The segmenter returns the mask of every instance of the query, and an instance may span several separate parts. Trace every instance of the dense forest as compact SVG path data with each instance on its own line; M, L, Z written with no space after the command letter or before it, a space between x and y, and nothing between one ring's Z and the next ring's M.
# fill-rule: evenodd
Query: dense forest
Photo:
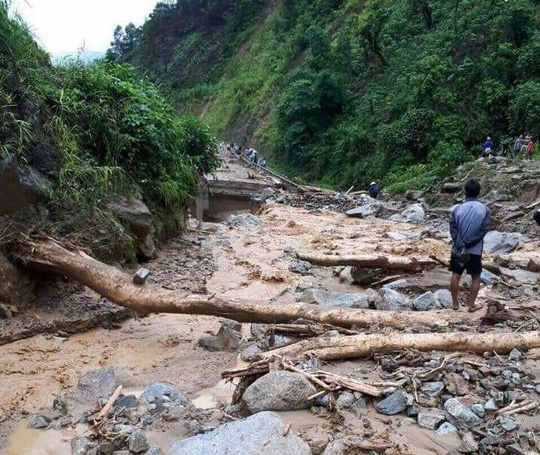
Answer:
M0 247L4 243L15 221L41 229L45 232L70 237L74 243L84 246L97 255L118 258L132 256L134 240L130 233L107 207L108 203L123 197L143 200L152 209L155 232L158 237L176 233L182 225L188 203L197 194L200 174L211 171L218 163L215 140L208 129L192 117L179 117L153 84L144 78L131 66L109 61L103 61L88 65L75 61L56 67L51 65L49 56L36 43L25 25L19 18L12 16L7 1L0 0L0 172L6 163L16 159L23 180L40 182L48 196L44 210L37 214L18 213L20 220L0 218Z
M181 112L198 112L220 138L239 140L259 148L274 164L304 179L343 188L377 179L395 190L422 185L478 155L487 136L493 137L496 149L511 147L516 134L540 135L540 3L536 0L181 0L158 4L143 27L117 28L109 58L131 63L167 88Z

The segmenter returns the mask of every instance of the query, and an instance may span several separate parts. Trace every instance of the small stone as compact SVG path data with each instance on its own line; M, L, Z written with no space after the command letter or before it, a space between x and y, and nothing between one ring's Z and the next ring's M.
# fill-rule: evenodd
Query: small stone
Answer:
M113 454L114 450L114 447L112 443L108 441L103 441L105 442L100 443L98 447L97 448L97 453L100 455L109 455Z
M340 394L336 401L336 405L340 408L344 409L348 409L352 406L355 401L355 397L354 397L353 393L347 391Z
M260 348L257 344L253 344L248 346L241 352L240 357L243 361L247 362L251 362L255 360L259 357L262 352Z
M337 338L341 336L341 334L336 330L330 330L325 332L320 335L322 337L333 338Z
M32 416L31 416L28 423L28 427L34 429L45 429L49 428L50 425L52 420L48 417L43 415L34 415Z
M146 282L150 274L149 270L145 268L140 268L135 274L133 278L133 282L138 285L144 285Z
M417 407L413 406L408 406L406 410L406 413L407 417L414 418L415 418L418 416L419 412Z
M513 348L509 355L509 360L516 361L521 359L523 355L520 350L517 349L517 348Z
M437 290L434 294L438 309L439 308L444 308L449 309L452 305L452 299L450 291L446 289L439 289L441 290Z
M133 395L121 395L115 403L115 407L118 408L133 408L139 405L139 400Z
M438 409L431 409L429 410L421 411L418 415L418 423L420 427L429 429L434 430L444 421L446 417L444 412Z
M86 455L88 451L96 447L96 444L89 439L83 436L77 437L71 440L71 447L72 455Z
M475 426L481 423L481 419L469 408L463 404L456 398L450 398L445 402L444 407L445 410L448 415L450 421L459 428L463 429L467 429Z
M449 373L444 376L443 380L446 388L449 393L453 395L459 396L463 396L469 393L469 385L467 381L460 374L454 373Z
M443 436L447 434L453 433L457 433L459 431L458 430L455 426L448 422L444 422L438 429L436 433L439 436Z
M435 296L431 291L429 291L417 297L413 301L413 306L416 310L421 311L426 311L436 307L437 303Z
M480 440L479 443L481 450L486 451L488 450L488 447L498 445L500 442L500 437L494 434L488 434L488 435Z
M311 274L311 264L308 262L300 260L297 260L289 266L289 270L294 273L297 273L303 275L307 275Z
M471 406L471 410L477 415L482 418L485 416L485 411L484 406L480 403L476 403L472 405Z
M155 446L150 446L150 447L145 453L145 455L163 455L163 453L159 447Z
M325 408L329 406L330 404L330 396L327 394L320 397L316 400L315 406L319 407L323 407Z
M394 415L399 413L405 410L412 402L410 395L400 391L396 391L384 399L374 404L377 411L383 414L388 415Z
M506 448L507 452L512 455L525 455L526 453L527 452L523 449L522 449L520 445L516 443L517 444L513 444L506 446Z
M141 453L145 451L149 448L149 444L146 435L141 430L135 429L130 435L128 439L128 447L131 452L137 453Z
M507 432L511 432L518 428L519 426L515 420L511 417L507 416L502 417L502 418L500 423L502 428Z
M470 432L465 432L463 435L462 439L462 443L458 449L459 453L476 453L478 450L478 444L475 439L473 434Z
M346 450L346 448L342 441L333 441L327 445L322 455L344 455Z
M494 411L498 410L498 406L496 404L494 399L492 398L490 398L484 405L485 412L486 411Z
M433 382L428 382L424 383L420 389L422 393L423 393L428 396L433 397L437 397L441 396L441 395L444 390L445 386L443 382L441 381L435 381Z

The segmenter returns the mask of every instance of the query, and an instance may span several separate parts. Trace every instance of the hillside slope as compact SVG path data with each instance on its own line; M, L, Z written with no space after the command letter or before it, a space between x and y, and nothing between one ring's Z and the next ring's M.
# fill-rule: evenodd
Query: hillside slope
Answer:
M497 149L511 147L513 137L520 134L540 135L540 7L535 0L458 0L450 2L439 0L245 0L241 2L192 0L160 5L142 28L119 32L110 55L132 62L169 87L181 110L197 110L221 138L241 140L259 148L279 166L307 180L343 187L379 178L396 189L427 183L426 175L441 176L480 153L486 137L493 136Z

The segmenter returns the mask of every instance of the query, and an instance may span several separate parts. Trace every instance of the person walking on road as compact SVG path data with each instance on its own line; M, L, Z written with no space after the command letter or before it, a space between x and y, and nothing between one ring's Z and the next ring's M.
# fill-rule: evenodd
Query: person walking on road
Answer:
M481 187L477 180L470 179L465 186L466 201L455 208L452 212L450 220L450 231L453 243L450 265L452 276L451 281L452 307L455 311L459 309L459 291L461 276L465 270L471 275L472 281L468 303L469 313L482 308L475 303L480 287L480 280L482 269L483 240L490 228L490 212L486 205L477 199L480 193Z

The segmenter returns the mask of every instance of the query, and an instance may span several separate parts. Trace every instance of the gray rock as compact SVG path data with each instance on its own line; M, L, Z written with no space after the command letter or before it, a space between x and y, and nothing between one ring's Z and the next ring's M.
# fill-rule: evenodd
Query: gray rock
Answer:
M72 455L85 455L92 449L96 447L96 444L89 439L83 436L77 437L71 440L71 449Z
M311 274L311 265L308 261L297 260L289 266L289 270L294 273L297 273L303 275L307 275Z
M148 402L153 402L157 401L164 402L171 402L177 405L187 405L188 401L186 397L180 392L169 385L162 383L152 383L148 388L144 390L140 397L142 401L143 399Z
M117 387L115 374L113 368L108 367L103 369L89 372L82 377L79 381L75 392L72 397L74 401L91 407L95 406L99 398L102 397L108 399Z
M502 428L507 432L511 432L518 428L519 426L515 419L509 416L505 416L501 418L501 422L500 423Z
M437 307L446 309L451 308L452 304L452 297L450 291L446 289L442 289L438 290L434 293L435 299L437 302Z
M405 279L398 279L400 280L393 281L384 285L383 286L384 289L401 289L406 288L409 286L409 282Z
M50 190L44 178L34 171L27 169L23 170L18 164L15 156L10 159L0 163L0 194L4 196L0 200L0 216L13 213L26 206L48 201Z
M379 401L375 403L375 407L377 411L383 414L388 415L394 415L403 412L412 402L411 396L405 393L400 391L396 391L384 399Z
M348 409L352 406L356 399L353 393L346 391L347 392L342 392L339 396L336 401L336 405L340 408L344 409Z
M420 427L425 428L432 430L437 429L440 424L445 420L446 416L442 410L436 408L434 409L425 410L418 413L418 423Z
M478 444L474 436L471 432L468 431L463 434L462 441L462 443L458 449L459 453L476 453L478 450Z
M485 410L484 406L480 403L476 403L472 405L471 406L471 410L477 415L482 418L485 416Z
M344 455L346 450L346 448L343 442L339 441L333 441L327 445L322 455Z
M426 292L417 297L413 300L413 306L416 310L421 311L426 311L437 307L437 301L434 295L431 291Z
M393 310L397 311L410 309L412 306L412 302L408 297L401 293L392 289L384 288L380 290L380 295L382 299L380 302L376 302L375 305L378 310Z
M272 455L311 455L311 448L291 430L283 437L284 424L278 416L269 412L261 412L250 417L223 425L213 431L177 442L170 446L169 451L170 455L239 455L243 454Z
M496 411L498 408L494 398L490 398L484 405L484 410L487 411Z
M459 428L462 429L467 429L475 426L480 424L482 420L469 408L463 404L456 398L450 398L445 402L444 407L448 417L448 420Z
M128 447L131 452L137 453L141 453L145 451L149 448L149 444L146 435L140 430L136 429L129 435L128 440Z
M198 345L210 351L226 351L231 352L238 349L242 336L236 329L227 324L222 324L222 325L216 336L210 335L205 335L198 340Z
M526 241L526 237L519 233L505 233L497 231L491 231L484 237L484 250L489 253L494 254L505 254L510 253L515 250L520 243Z
M425 217L425 212L422 204L417 203L410 206L401 213L402 218L407 222L414 223L419 223L424 221Z
M284 411L310 408L312 403L307 399L318 391L302 374L283 371L273 371L258 379L246 389L243 396L243 400L250 412L254 413L271 410L278 411Z
M148 450L145 453L145 455L163 455L163 453L159 447L155 446L150 446Z
M243 213L241 214L230 217L227 223L229 226L236 227L243 227L248 229L252 229L261 227L266 224L259 218L251 214L247 213Z
M317 398L315 405L315 406L320 407L328 407L330 404L330 396L327 394Z
M455 426L448 422L444 422L438 429L436 433L439 436L443 436L452 433L456 433L459 431L458 430Z
M347 216L355 218L364 218L377 216L384 208L384 204L380 202L373 199L373 201L353 209L347 211L346 214Z
M43 415L35 415L31 416L28 422L28 427L34 429L45 429L49 428L52 420L48 417Z
M340 332L337 330L330 330L325 332L320 335L322 337L332 338L336 338L341 336Z
M493 273L485 269L483 270L482 270L480 278L482 283L487 284L491 284L499 281L499 277Z
M133 282L136 284L141 285L145 284L151 272L148 269L144 268L140 268L135 274L133 278Z
M256 344L253 344L248 346L241 352L240 356L242 360L246 362L250 362L255 360L259 357L262 352L261 348Z
M514 361L520 360L523 356L522 352L518 349L517 348L513 348L511 352L509 354L509 360Z
M445 387L443 382L441 381L435 381L433 382L427 382L422 385L420 389L422 393L430 397L440 397Z
M371 289L369 289L362 293L347 293L343 294L331 292L315 288L310 288L303 293L300 299L301 302L318 304L328 306L347 308L358 308L365 309L370 308L371 304L378 298L380 298L377 292Z
M501 438L497 435L488 433L488 435L483 438L479 441L479 444L480 450L484 452L489 450L489 447L499 445Z

